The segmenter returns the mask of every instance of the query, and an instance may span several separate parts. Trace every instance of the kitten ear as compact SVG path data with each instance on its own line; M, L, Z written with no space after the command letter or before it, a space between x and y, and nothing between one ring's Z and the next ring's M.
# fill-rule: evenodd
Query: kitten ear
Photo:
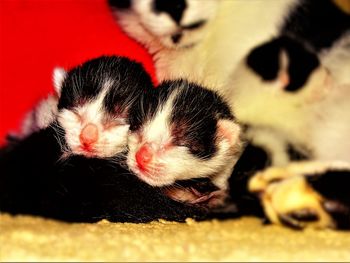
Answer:
M55 90L55 91L59 97L60 96L61 92L62 85L67 75L67 73L63 68L57 67L53 70L53 82Z
M222 119L217 122L217 136L216 136L218 140L227 140L232 148L234 146L239 143L241 131L241 127L236 123L232 120L224 119Z

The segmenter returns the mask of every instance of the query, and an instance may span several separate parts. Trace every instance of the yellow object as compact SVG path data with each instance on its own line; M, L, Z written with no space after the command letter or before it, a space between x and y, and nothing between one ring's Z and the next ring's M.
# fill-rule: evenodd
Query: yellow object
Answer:
M339 261L350 261L350 232L339 232L328 230L318 231L314 230L296 231L275 225L264 226L259 219L249 217L236 220L196 222L190 219L185 223L178 223L163 221L145 224L111 223L104 221L94 224L70 224L26 216L19 216L13 217L5 214L0 216L0 261L162 261L326 261L330 262Z
M350 0L332 0L336 3L334 4L337 4L340 9L342 9L342 10L350 15Z

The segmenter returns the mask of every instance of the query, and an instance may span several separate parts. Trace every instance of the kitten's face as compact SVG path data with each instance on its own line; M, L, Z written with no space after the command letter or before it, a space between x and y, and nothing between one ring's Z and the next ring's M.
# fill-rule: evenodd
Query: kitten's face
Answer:
M140 113L136 122L131 121L131 131L128 144L129 148L127 163L131 170L142 180L153 186L171 185L176 181L211 176L221 172L229 164L233 165L239 151L239 140L240 128L231 118L229 110L225 119L218 118L220 107L212 92L191 86L186 83L175 83L175 86L161 85L155 92L149 107L142 105L143 112Z
M118 112L117 109L113 112L107 110L105 106L107 93L111 85L108 81L102 84L104 91L95 98L88 99L80 98L82 101L74 101L74 106L67 108L61 109L58 114L58 121L60 125L65 131L65 138L69 148L72 153L77 154L84 155L88 157L110 157L124 151L127 143L127 136L129 128L126 112Z
M61 91L58 107L58 122L65 132L65 140L68 147L68 153L79 154L89 157L111 157L126 150L129 127L129 110L138 99L141 93L142 88L148 89L152 84L151 80L140 64L128 60L123 58L111 57L103 57L98 59L92 60L66 73L61 71L61 76L56 77L56 85Z
M164 47L171 48L181 48L190 47L200 42L207 35L206 26L215 15L218 4L217 0L153 0L132 0L128 1L120 0L110 0L110 5L116 8L117 17L123 29L129 34L141 42L147 41L147 35L151 35L161 43Z

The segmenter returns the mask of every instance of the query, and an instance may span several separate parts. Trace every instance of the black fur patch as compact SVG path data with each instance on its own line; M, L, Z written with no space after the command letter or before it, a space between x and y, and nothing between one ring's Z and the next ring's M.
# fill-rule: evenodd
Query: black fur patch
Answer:
M349 189L350 183L350 170L333 170L329 169L323 173L311 175L306 175L306 180L317 192L323 196L326 200L323 205L325 210L330 214L337 224L337 228L342 229L350 229L350 193Z
M112 7L114 7L122 9L127 9L131 7L131 0L108 0L109 5Z
M164 82L150 92L145 92L143 98L140 103L139 107L135 107L133 112L130 114L131 118L130 122L132 131L139 130L147 120L151 120L157 111L161 110L169 98L173 91L182 90L176 96L170 119L169 127L171 127L174 139L173 144L188 147L191 153L198 157L206 159L210 158L216 153L216 143L217 121L220 119L234 119L226 103L215 93L193 83L190 83L184 80L178 80L176 81L168 81Z
M246 60L248 66L252 69L265 80L268 81L274 80L277 78L280 68L280 57L282 50L286 52L288 59L288 73L290 82L285 89L286 91L293 92L297 91L304 86L310 75L319 65L319 61L316 55L310 51L303 45L295 40L286 36L282 36L274 39L257 47L251 51Z
M287 147L287 151L289 158L289 160L293 161L297 161L306 160L310 158L311 157L307 154L299 150L291 144L288 144Z
M183 89L174 101L174 107L171 121L176 130L179 129L179 131L174 133L175 141L180 144L185 144L194 155L203 158L209 158L213 156L216 151L216 145L217 121L220 119L234 119L226 103L215 93L196 85L181 81L172 86ZM168 84L161 86L158 89L169 90Z
M196 207L176 202L164 196L159 189L150 186L142 182L123 168L105 159L87 159L82 156L75 156L63 161L58 160L61 155L60 148L55 136L58 135L51 127L30 136L22 141L0 150L0 211L15 214L26 214L42 216L72 222L95 222L104 218L116 222L147 222L161 218L169 220L183 221L188 217L203 219L206 215L206 211Z
M185 10L187 6L187 4L185 0L154 0L154 3L153 8L155 12L163 12L168 13L177 24L179 24Z
M318 192L324 197L330 200L333 200L350 205L350 193L349 189L350 183L350 170L328 170L323 173L311 175L306 175L307 180L310 185Z
M286 20L281 29L281 34L292 34L297 38L306 41L317 51L322 49L331 47L331 45L345 33L350 31L350 16L337 7L331 0L300 0L297 6L295 7Z
M173 35L172 34L171 38L174 44L176 44L181 40L182 36L182 34L180 33L178 33Z
M114 80L113 86L109 90L104 100L104 106L107 112L114 113L120 113L117 111L125 111L126 108L130 108L138 100L139 100L144 90L149 90L153 88L153 84L151 79L149 75L145 70L142 65L138 63L125 58L118 58L118 60L114 59L113 63L106 65L106 69L105 74L111 74L107 77ZM115 108L117 104L119 108Z
M127 58L112 56L103 56L89 61L69 71L62 85L62 90L58 105L58 110L63 108L72 109L96 98L101 93L102 89L108 80L112 84L108 89L103 102L103 106L107 113L116 114L125 112L126 108L130 108L134 102L140 97L143 89L151 89L153 85L150 77L144 69L142 65Z
M190 187L196 189L198 192L203 193L208 193L213 192L217 190L219 190L220 189L213 184L211 179L207 178L194 178L190 180L182 180L176 181L176 184L175 184L177 187L190 188Z
M274 80L277 78L278 72L280 68L279 57L281 47L280 46L280 42L278 39L274 39L255 48L250 52L246 60L247 65L263 78L265 80Z
M182 26L182 29L187 30L195 30L204 26L207 22L206 20L199 20L199 21L192 23L188 25Z
M248 190L248 183L251 177L257 172L262 170L267 167L271 166L272 161L270 155L267 151L262 148L249 143L245 148L235 166L231 176L229 179L230 194L232 201L237 205L238 211L242 214L246 214L257 215L262 217L263 213L259 198L254 194L250 193Z

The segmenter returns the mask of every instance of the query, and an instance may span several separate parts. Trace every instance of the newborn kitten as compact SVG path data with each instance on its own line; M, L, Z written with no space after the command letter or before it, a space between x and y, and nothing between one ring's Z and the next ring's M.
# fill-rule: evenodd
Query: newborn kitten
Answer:
M120 152L124 151L127 143L127 136L129 128L129 112L141 94L143 89L149 89L153 87L150 77L139 63L134 62L126 58L116 57L102 57L89 61L61 75L57 88L61 93L60 99L58 105L58 112L57 117L59 125L65 130L65 137L68 147L68 153L81 154L86 156L105 157L113 156Z
M153 186L169 186L180 180L199 178L210 178L215 187L225 193L228 188L228 179L241 151L240 127L236 122L229 108L223 99L215 93L196 84L181 80L163 82L155 89L144 93L139 105L135 106L130 113L130 133L128 147L127 163L132 172L142 180ZM192 192L194 200L190 202L197 202L198 195Z
M30 114L36 118L30 118L27 126L31 126L29 133L48 126L57 118L57 123L63 130L67 144L64 148L65 156L71 154L77 154L89 157L97 157L104 158L113 156L124 151L127 143L127 136L129 128L129 112L144 90L151 89L153 85L150 77L140 64L129 59L115 56L104 56L86 62L68 71L59 68L54 71L54 83L57 96L52 95L41 102Z

